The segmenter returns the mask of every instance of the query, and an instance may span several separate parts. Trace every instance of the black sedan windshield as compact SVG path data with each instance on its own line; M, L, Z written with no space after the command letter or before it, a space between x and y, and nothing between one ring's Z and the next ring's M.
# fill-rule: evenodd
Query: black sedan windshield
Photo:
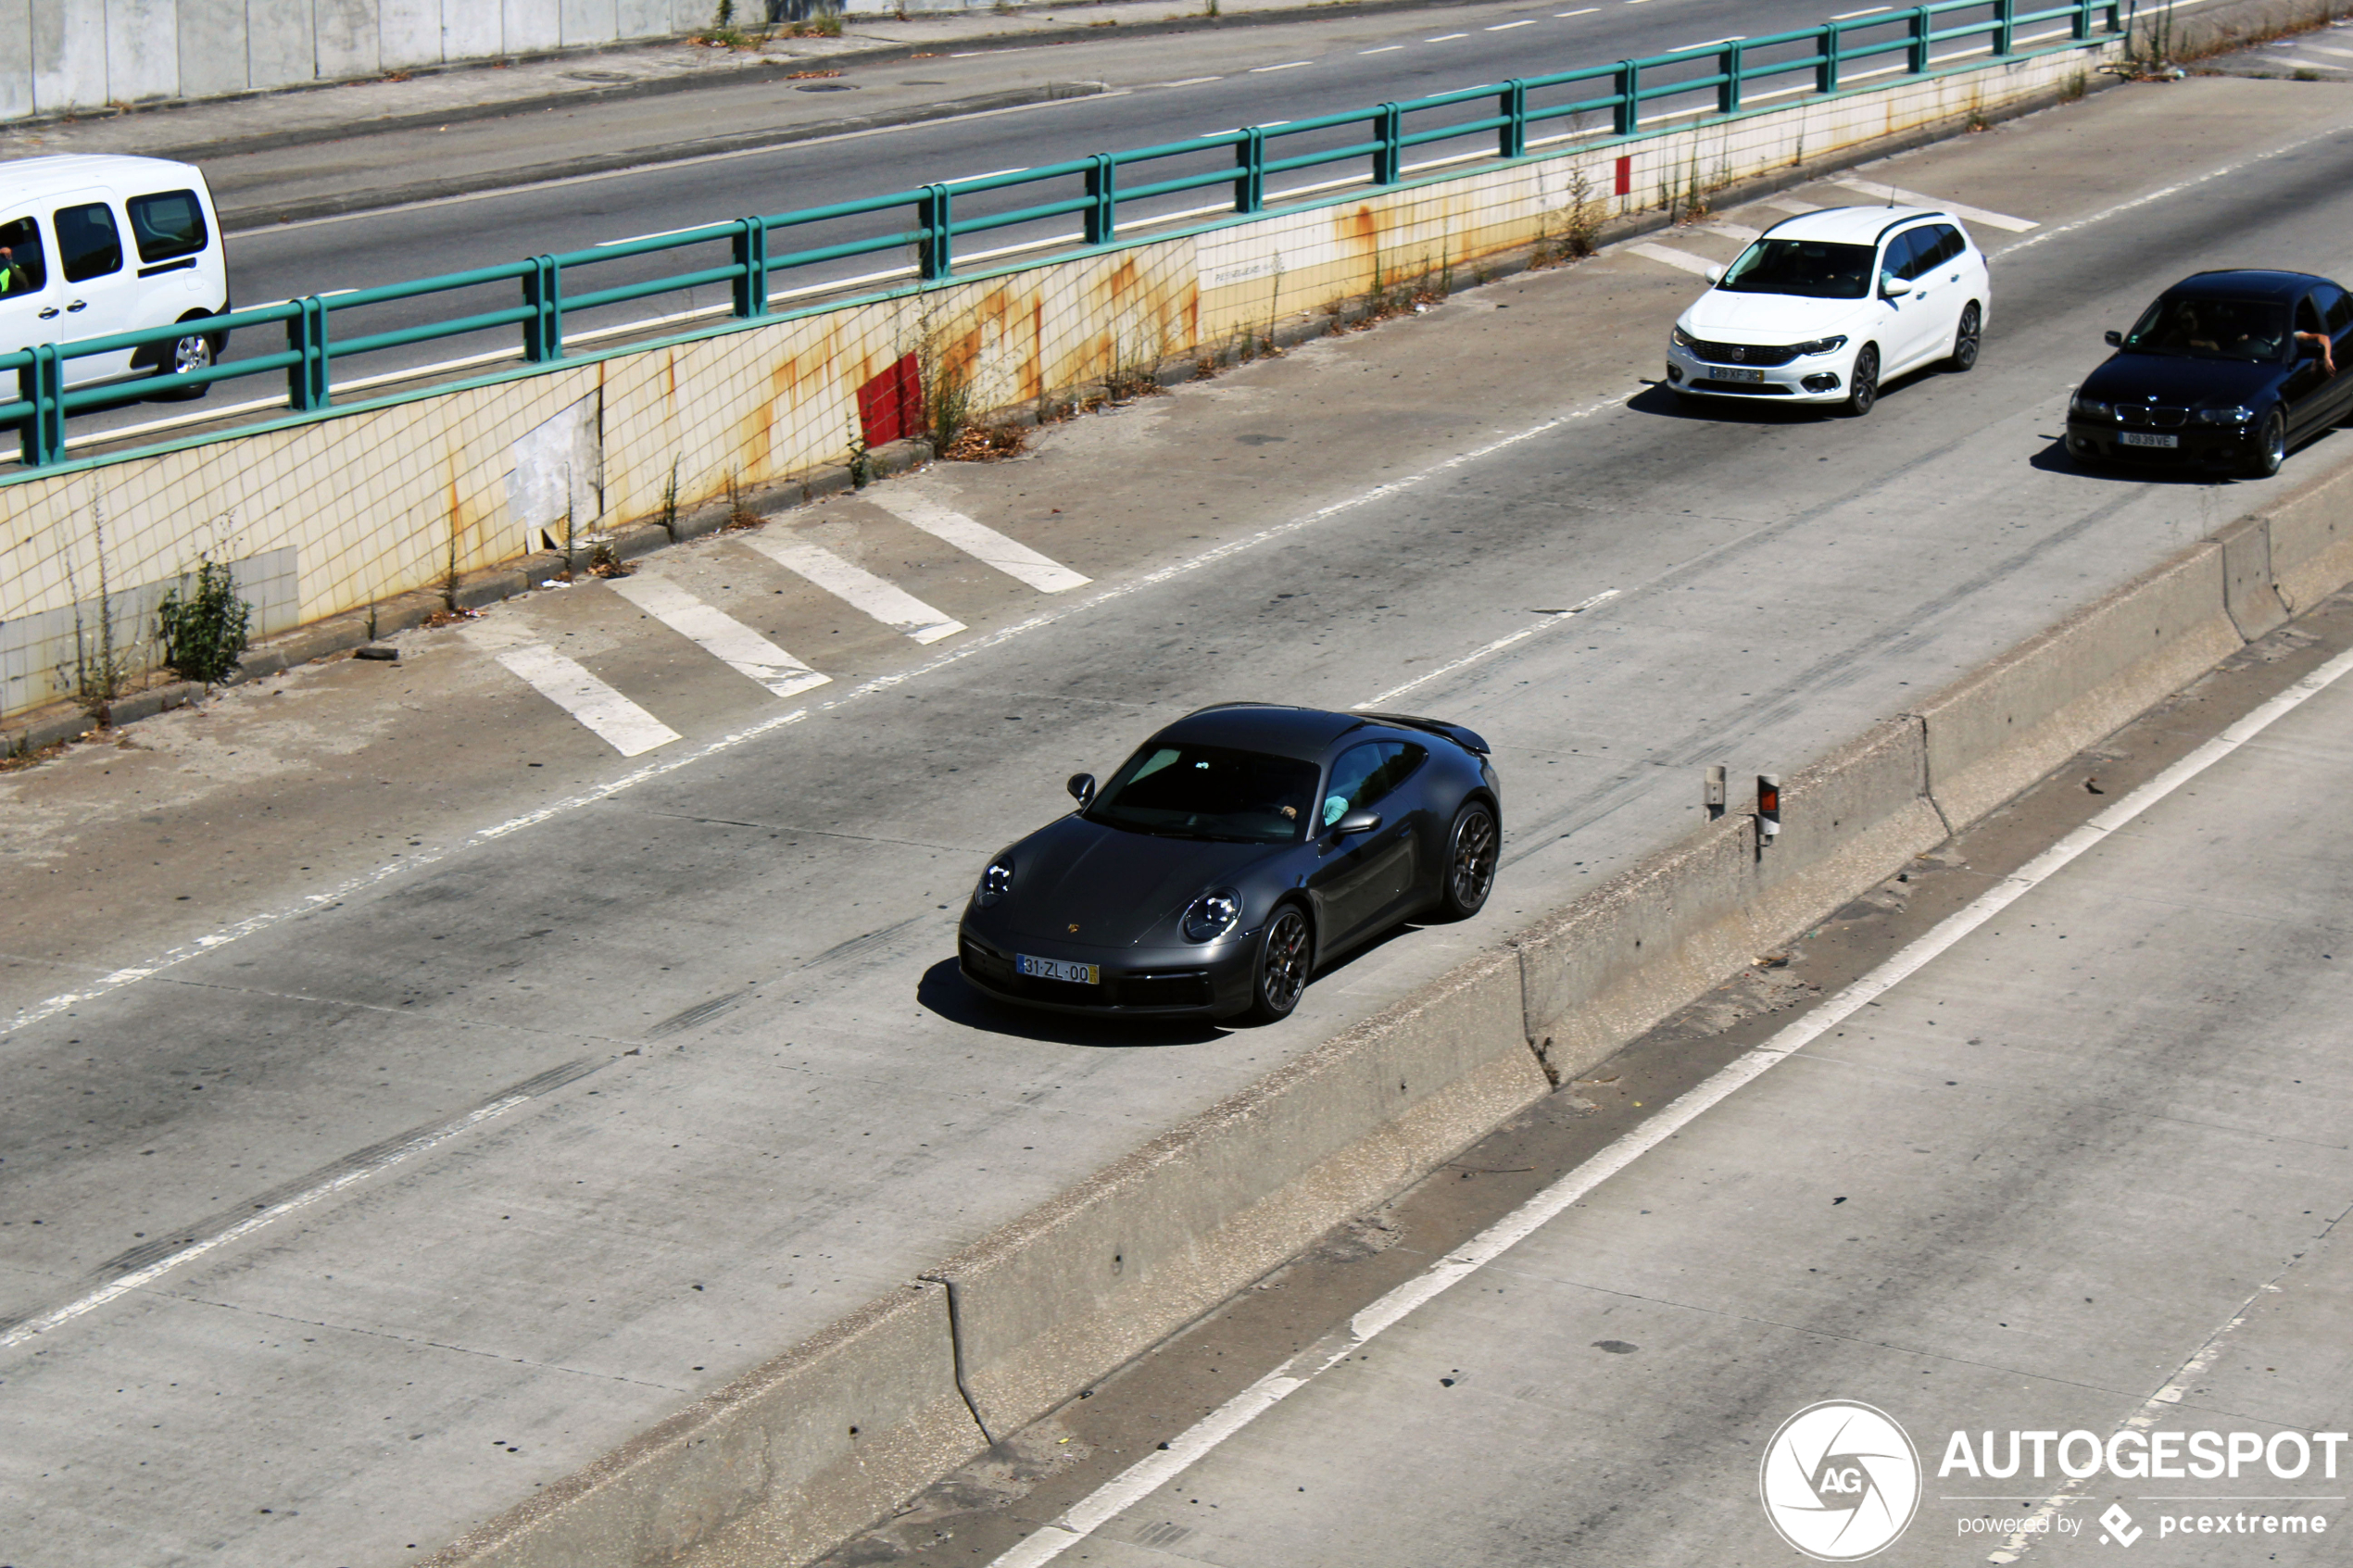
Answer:
M1129 759L1111 780L1086 815L1092 821L1143 834L1268 843L1294 842L1307 827L1318 779L1318 766L1307 761L1216 746L1164 743L1147 746Z
M2254 362L2271 362L2280 358L2287 332L2287 311L2277 302L2168 296L2155 303L2125 339L2123 346L2131 351Z
M1785 295L1824 298L1863 298L1868 292L1874 250L1870 246L1788 239L1763 239L1751 245L1735 262L1717 286L1730 292Z

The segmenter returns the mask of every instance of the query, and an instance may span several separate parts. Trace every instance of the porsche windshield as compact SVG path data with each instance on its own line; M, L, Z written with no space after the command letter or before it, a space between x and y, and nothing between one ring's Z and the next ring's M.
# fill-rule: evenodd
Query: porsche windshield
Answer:
M1318 781L1318 766L1307 761L1216 746L1181 744L1149 744L1129 759L1110 781L1086 814L1091 820L1126 830L1161 835L1266 843L1295 842L1308 825Z
M1863 298L1868 292L1874 247L1805 240L1769 238L1757 241L1738 257L1717 286L1729 292L1826 298Z
M2276 302L2170 296L2154 304L2125 339L2124 347L2137 352L2257 362L2278 360L2287 333L2287 311Z

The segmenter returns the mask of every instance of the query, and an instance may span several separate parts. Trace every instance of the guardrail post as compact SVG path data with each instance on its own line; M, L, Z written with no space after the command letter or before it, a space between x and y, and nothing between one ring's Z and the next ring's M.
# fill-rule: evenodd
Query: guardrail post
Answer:
M1820 29L1820 53L1817 67L1817 91L1825 94L1834 93L1840 90L1841 67L1843 62L1844 23L1831 20Z
M1114 240L1116 221L1116 162L1111 154L1096 154L1090 157L1086 176L1086 193L1091 203L1086 213L1085 240L1088 245L1105 245Z
M1732 40L1724 45L1720 54L1720 72L1726 80L1718 87L1718 112L1728 114L1738 112L1742 106L1743 43Z
M1379 107L1371 126L1378 144L1374 154L1373 181L1378 185L1394 184L1402 179L1403 152L1403 110L1396 102L1385 102Z
M2007 56L2014 53L2015 25L2015 0L1995 0L1993 54L1997 56Z
M297 313L285 321L287 349L299 358L287 368L287 407L297 412L312 412L330 406L330 356L328 346L328 313L324 300L315 295L291 301Z
M2093 13L2095 8L2096 0L2074 0L2074 15L2071 19L2070 35L2072 39L2079 42L2088 40L2092 34Z
M1908 69L1912 74L1924 74L1930 69L1933 28L1933 12L1931 7L1924 6L1917 8L1910 14Z
M1498 129L1498 156L1506 158L1516 158L1525 156L1526 142L1527 84L1522 79L1514 79L1505 83L1498 100L1498 112L1504 121Z
M560 267L550 254L530 258L534 270L522 277L524 304L535 312L524 323L524 354L527 362L543 363L560 360L563 355L562 312Z
M925 282L949 279L952 270L952 223L950 187L945 184L933 184L924 187L918 202L919 241L919 275Z
M1617 102L1615 113L1615 131L1617 135L1629 137L1639 131L1641 89L1641 69L1639 60L1625 59L1617 66Z
M1256 126L1244 129L1236 146L1236 162L1239 172L1234 182L1234 211L1238 213L1254 213L1264 210L1264 154L1265 132Z
M734 281L734 314L739 318L752 318L766 314L768 297L767 232L764 219L755 216L742 219L733 242L735 265L743 270Z
M19 398L33 405L21 425L21 464L29 469L59 462L64 456L65 420L63 403L63 357L57 344L31 346L32 362L19 370Z

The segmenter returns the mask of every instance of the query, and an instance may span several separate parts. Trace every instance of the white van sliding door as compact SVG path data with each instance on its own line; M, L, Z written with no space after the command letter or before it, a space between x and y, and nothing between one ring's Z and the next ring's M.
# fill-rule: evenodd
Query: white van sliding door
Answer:
M57 292L64 313L52 323L61 343L110 335L138 326L139 282L128 253L124 223L106 194L93 191L58 201L53 208L52 234L57 251ZM67 360L63 373L68 386L125 376L132 367L130 351Z

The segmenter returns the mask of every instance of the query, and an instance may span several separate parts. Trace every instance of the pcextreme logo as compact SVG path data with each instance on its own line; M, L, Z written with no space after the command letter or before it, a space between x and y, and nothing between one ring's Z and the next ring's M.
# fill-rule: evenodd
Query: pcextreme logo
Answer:
M1875 1407L1831 1399L1807 1407L1787 1420L1769 1441L1760 1464L1759 1493L1768 1520L1790 1547L1817 1561L1846 1563L1873 1556L1895 1541L1911 1523L1920 1499L1922 1469L1917 1451L1901 1425Z

